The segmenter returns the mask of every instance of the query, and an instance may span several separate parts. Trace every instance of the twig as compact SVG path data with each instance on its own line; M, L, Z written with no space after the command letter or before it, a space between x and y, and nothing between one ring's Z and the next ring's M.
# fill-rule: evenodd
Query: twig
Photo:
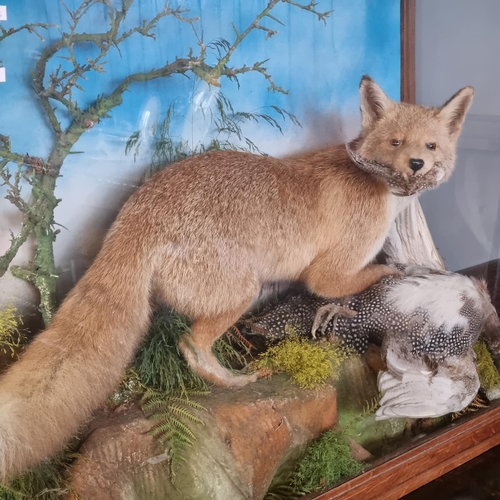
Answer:
M28 237L32 234L34 227L33 223L29 221L24 221L21 226L21 230L15 237L11 232L11 242L10 246L4 254L4 255L0 257L0 277L4 276L4 275L12 261L16 255L21 246L27 241Z
M39 28L47 30L51 27L58 27L54 24L38 23L34 23L32 24L26 24L20 27L16 28L12 28L6 29L0 26L0 43L6 38L15 34L21 31L26 30L30 33L34 33L43 43L45 40L42 36L36 29Z

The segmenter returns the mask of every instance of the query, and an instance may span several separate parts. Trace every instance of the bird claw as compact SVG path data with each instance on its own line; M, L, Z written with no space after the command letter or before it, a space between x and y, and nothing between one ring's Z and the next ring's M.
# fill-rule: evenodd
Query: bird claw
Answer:
M316 340L316 332L319 328L323 336L329 323L333 318L333 330L334 330L339 317L344 317L353 318L357 313L355 311L339 305L331 303L320 307L316 313L311 331L312 338Z

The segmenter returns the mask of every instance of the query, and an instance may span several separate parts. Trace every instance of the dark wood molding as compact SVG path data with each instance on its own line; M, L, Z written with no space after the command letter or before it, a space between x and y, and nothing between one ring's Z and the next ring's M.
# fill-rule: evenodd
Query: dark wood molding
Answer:
M316 500L365 500L396 500L454 469L494 447L500 444L500 405L492 408L452 426L422 441L417 445L390 458L377 462L363 474L319 495L307 497Z
M415 0L401 0L401 100L410 103L415 103Z

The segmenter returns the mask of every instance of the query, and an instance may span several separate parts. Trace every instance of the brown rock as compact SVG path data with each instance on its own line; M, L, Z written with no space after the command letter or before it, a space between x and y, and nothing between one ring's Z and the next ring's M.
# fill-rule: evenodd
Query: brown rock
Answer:
M210 396L199 401L209 410L198 414L204 421L204 425L189 423L198 440L185 453L186 462L177 469L172 486L168 456L153 439L145 434L152 424L135 407L123 412L114 412L95 421L93 430L81 449L83 457L72 466L71 485L83 500L147 499L198 500L250 500L262 498L278 468L290 457L300 454L308 442L335 426L337 421L336 399L334 387L326 387L320 390L302 390L293 385L283 376L277 376L269 380L261 380L242 389L234 390L215 388Z
M374 459L373 455L354 440L354 439L350 438L349 441L350 449L351 453L351 457L358 461L363 462L368 462Z

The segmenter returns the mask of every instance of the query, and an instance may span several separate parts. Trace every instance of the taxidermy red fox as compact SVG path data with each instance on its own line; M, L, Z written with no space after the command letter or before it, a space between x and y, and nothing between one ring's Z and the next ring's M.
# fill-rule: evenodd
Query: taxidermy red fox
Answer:
M236 375L220 366L211 352L212 343L243 314L255 298L263 283L278 280L300 280L318 295L337 297L360 292L384 276L396 273L395 269L370 263L381 248L397 212L391 175L375 175L368 172L371 163L420 189L434 186L446 179L454 168L456 142L474 91L468 86L457 93L440 109L393 102L370 77L363 77L360 87L362 132L348 150L344 144L291 159L277 159L234 151L214 152L186 159L152 176L124 205L92 266L63 302L49 327L32 342L21 357L0 379L0 477L6 479L56 452L118 384L148 328L153 296L192 319L192 335L183 341L181 349L191 368L210 382L227 386L242 386L257 377Z

